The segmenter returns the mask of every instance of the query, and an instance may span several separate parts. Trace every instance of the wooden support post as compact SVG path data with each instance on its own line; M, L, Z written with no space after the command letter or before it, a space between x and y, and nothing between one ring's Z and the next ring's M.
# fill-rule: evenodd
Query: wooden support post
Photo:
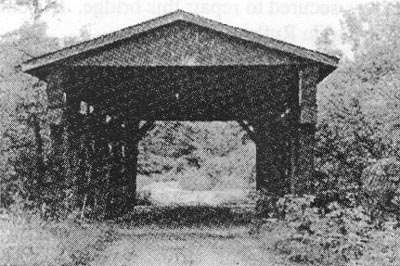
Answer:
M290 99L290 106L291 110L290 115L290 157L290 177L289 175L290 183L290 192L295 193L296 180L296 176L298 173L297 167L298 169L299 147L299 134L300 116L299 93L299 87L300 81L299 72L298 70L296 75L297 79L294 85Z
M71 87L69 74L63 69L56 69L48 76L47 93L50 112L51 128L53 170L57 171L54 174L56 181L63 185L64 191L69 191L72 193L66 196L69 200L68 204L74 208L79 207L80 201L80 188L82 187L79 183L82 179L81 150L80 131L82 124L81 118L79 113L80 107L80 100Z
M52 109L62 108L65 107L66 102L65 101L65 89L64 87L67 80L68 82L68 78L65 72L60 69L55 69L48 77L47 79L48 81L46 89L46 93L47 95L49 108Z
M285 177L285 168L283 164L284 162L282 155L282 138L280 138L280 128L278 123L274 122L272 117L265 117L256 124L256 160L256 190L265 190L269 196L283 196L287 191L287 181Z
M64 117L62 107L64 107L65 103L63 87L63 81L64 79L62 71L56 70L48 76L48 80L46 90L48 101L49 110L50 130L52 159L59 171L58 176L59 178L63 179L61 174L62 170L63 156L63 148L64 126L62 118Z
M107 182L104 182L105 178L104 169L102 169L104 166L103 155L99 151L99 132L103 132L102 131L101 121L98 121L98 117L97 113L87 111L89 112L85 115L84 124L85 138L84 143L84 147L86 155L85 157L86 172L85 172L92 197L93 204L92 209L93 213L99 218L105 218L101 216L105 213L105 198L106 198L105 194L108 189Z
M84 114L80 113L80 125L79 134L80 146L79 150L80 168L79 173L82 180L78 183L81 187L81 192L80 194L83 199L81 209L81 218L85 218L85 211L88 205L92 205L92 211L94 212L96 207L94 204L90 204L94 201L94 197L93 174L93 163L92 159L93 155L91 144L90 125L90 121L89 115L86 108L83 113Z
M302 194L309 193L310 183L314 173L314 159L315 137L315 127L317 120L316 87L319 76L319 70L317 65L306 65L299 70L298 103L297 132L297 136L294 137L292 150L294 157L292 160L292 176L291 185L292 193L297 194Z
M124 123L124 152L125 156L124 165L124 179L127 185L127 195L125 195L125 204L124 208L126 212L132 209L136 202L136 186L137 170L138 148L138 144L140 140L139 135L139 120L130 119L126 119Z
M315 132L315 124L310 123L308 124L300 124L299 133L299 148L298 155L299 153L297 168L296 167L297 172L294 187L294 194L309 194L311 186L312 178L314 174L314 166Z
M71 204L75 207L79 199L77 197L78 192L77 181L79 177L79 162L78 158L80 145L79 141L77 141L79 124L78 122L79 116L80 101L71 93L67 93L66 98L64 111L62 115L62 123L64 126L63 149L63 161L64 175L66 179L66 185L69 190L72 191L72 195L73 195Z
M106 134L105 122L106 118L102 112L100 106L94 106L94 110L89 114L88 121L90 127L89 129L91 137L91 149L93 154L93 158L91 160L93 171L94 178L94 182L98 184L97 187L98 191L96 193L98 196L97 202L101 211L100 217L103 219L108 215L109 204L110 186L109 164L110 165L108 153L108 144Z
M127 197L129 193L129 187L126 175L126 170L127 166L125 162L123 151L123 146L126 145L126 137L130 134L134 134L134 132L126 132L124 127L122 125L124 120L117 116L110 116L110 119L107 123L107 143L109 150L109 181L110 179L108 206L107 216L111 218L119 217L125 214L129 211L129 206L127 201Z

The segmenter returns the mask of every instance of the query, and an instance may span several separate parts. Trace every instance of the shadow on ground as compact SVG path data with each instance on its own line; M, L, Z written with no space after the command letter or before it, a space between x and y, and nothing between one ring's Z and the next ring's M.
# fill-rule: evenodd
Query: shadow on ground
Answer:
M178 205L174 206L138 206L131 212L118 220L117 222L134 226L154 225L161 227L169 227L216 226L232 226L247 225L253 221L255 214L255 205L241 205L219 206L206 206L202 205L194 206L182 206Z

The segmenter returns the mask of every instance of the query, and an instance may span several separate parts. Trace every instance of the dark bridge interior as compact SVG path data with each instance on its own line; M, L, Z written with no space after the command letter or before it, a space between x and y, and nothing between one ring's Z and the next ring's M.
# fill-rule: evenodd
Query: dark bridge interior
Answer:
M246 120L253 121L262 116L269 115L281 116L290 111L293 102L297 101L298 71L296 66L249 66L173 67L77 67L71 68L69 79L74 81L68 89L67 94L72 94L78 99L87 103L112 116L118 116L129 112L133 118L143 120L176 120L209 121Z

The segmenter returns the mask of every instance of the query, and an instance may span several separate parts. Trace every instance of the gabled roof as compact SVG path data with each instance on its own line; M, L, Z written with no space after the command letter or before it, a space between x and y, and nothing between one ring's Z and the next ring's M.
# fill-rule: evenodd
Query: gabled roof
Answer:
M127 39L152 30L178 21L182 21L194 24L233 37L260 45L265 46L266 48L275 50L308 60L310 60L335 68L338 63L338 58L291 44L258 34L234 27L196 15L180 10L153 19L112 33L100 36L100 37L84 42L29 60L22 65L23 72L34 72L35 69L43 68L50 65L61 62L72 57L110 45Z

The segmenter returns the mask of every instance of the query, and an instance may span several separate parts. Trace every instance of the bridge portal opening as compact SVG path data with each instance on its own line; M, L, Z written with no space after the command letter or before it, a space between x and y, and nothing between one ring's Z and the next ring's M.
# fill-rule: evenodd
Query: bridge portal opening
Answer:
M137 205L145 204L164 205L192 205L227 206L253 203L251 196L255 193L256 157L256 148L254 143L239 123L235 121L215 121L211 122L191 121L156 121L153 129L148 131L147 135L138 144L137 185Z

